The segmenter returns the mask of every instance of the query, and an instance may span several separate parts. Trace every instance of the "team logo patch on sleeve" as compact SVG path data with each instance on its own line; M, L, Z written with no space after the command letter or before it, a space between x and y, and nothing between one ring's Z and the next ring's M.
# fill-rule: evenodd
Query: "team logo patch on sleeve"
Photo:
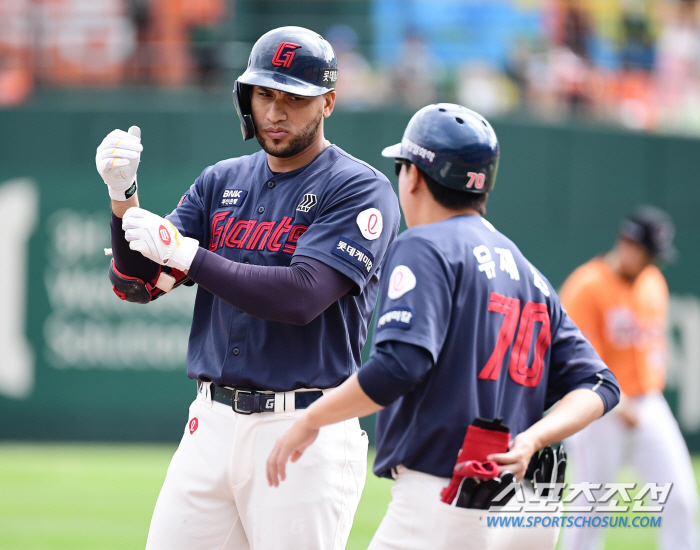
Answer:
M361 271L365 277L371 272L374 262L374 258L371 252L352 240L341 236L336 243L332 253L346 261Z
M221 199L219 203L219 208L225 207L240 206L243 202L248 194L248 190L234 189L225 189L222 194Z
M381 213L377 208L371 208L363 211L358 215L356 220L359 228L364 238L368 240L374 240L380 237L383 227L383 221Z
M399 265L394 268L390 277L388 290L387 294L390 299L395 300L416 287L416 278L412 271L406 265Z
M412 323L413 313L412 308L396 308L387 311L380 316L377 323L377 331L387 328L397 328L406 330L410 328Z

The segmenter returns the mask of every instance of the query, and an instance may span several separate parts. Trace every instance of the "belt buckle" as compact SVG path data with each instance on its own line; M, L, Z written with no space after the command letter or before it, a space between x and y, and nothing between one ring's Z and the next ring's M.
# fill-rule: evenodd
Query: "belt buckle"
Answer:
M253 396L254 394L253 390L241 389L235 389L234 391L232 403L234 412L245 415L251 415L254 411L251 410L249 411L242 410L238 408L238 401L239 395L249 395Z

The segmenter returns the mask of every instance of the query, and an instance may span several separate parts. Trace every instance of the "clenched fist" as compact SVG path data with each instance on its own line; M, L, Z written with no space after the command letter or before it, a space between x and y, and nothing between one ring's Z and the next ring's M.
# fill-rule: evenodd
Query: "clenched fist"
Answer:
M110 196L113 200L124 201L132 197L137 191L136 175L143 147L140 141L141 132L138 126L132 126L127 133L117 129L108 134L97 148L96 155L96 166L98 172L108 187Z

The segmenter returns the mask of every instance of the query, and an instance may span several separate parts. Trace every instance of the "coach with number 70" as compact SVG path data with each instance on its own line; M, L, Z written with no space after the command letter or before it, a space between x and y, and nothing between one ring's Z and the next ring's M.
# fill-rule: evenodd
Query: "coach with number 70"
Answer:
M531 459L540 449L547 447L536 459L535 482L563 481L564 456L559 450L556 470L550 445L586 426L618 403L620 392L614 377L564 311L555 292L544 276L526 259L514 243L483 218L488 196L494 186L500 152L495 132L486 119L466 108L452 103L425 106L412 117L399 144L386 148L382 154L395 160L400 200L408 228L389 249L382 279L371 359L339 388L314 403L282 434L268 460L269 484L283 488L285 476L294 474L295 465L285 466L288 459L300 461L329 426L346 418L378 412L375 474L396 479L389 508L370 545L370 550L553 550L558 528L492 528L486 523L487 509L508 481L525 479ZM533 501L533 485L528 481L522 483L523 497ZM556 403L548 415L542 412Z
M205 169L166 219L138 207L136 173L142 149L139 128L113 131L97 149L96 164L112 196L112 259L110 278L120 298L145 304L182 283L197 283L198 287L187 357L188 377L197 380L197 393L181 443L173 458L154 512L147 541L147 549L315 550L344 549L365 480L367 439L356 417L327 429L281 492L267 487L265 462L278 435L293 422L298 412L356 372L378 292L378 272L388 247L397 235L400 215L397 198L388 180L379 172L324 139L323 122L334 109L337 60L329 43L312 31L297 27L283 27L264 34L252 48L247 70L235 83L234 98L245 140L256 137L263 150L249 156L225 160Z

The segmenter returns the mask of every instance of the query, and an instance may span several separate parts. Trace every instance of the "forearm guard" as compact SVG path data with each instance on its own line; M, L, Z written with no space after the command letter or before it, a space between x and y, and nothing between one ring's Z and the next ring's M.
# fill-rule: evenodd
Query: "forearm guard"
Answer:
M126 275L118 271L113 260L111 260L109 270L109 278L113 286L113 291L120 299L131 302L137 303L146 304L156 299L160 296L183 284L190 286L194 283L182 272L178 270L166 267L160 266L154 278L149 281Z

